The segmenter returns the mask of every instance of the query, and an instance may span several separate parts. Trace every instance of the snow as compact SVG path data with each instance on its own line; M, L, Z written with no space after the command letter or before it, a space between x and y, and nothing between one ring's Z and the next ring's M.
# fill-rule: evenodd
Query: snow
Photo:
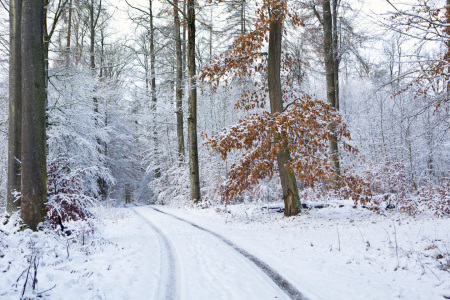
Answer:
M302 215L288 218L279 213L271 212L257 204L217 206L204 209L166 206L146 206L102 209L104 220L96 222L93 235L86 227L83 245L83 235L62 236L49 229L34 233L28 230L13 233L12 221L4 225L4 217L0 217L0 299L20 299L26 277L19 275L31 265L26 260L38 256L37 283L35 293L29 284L24 294L32 299L37 299L36 292L47 291L38 295L45 299L291 299L260 268L217 237L174 217L187 220L220 235L264 262L274 269L309 299L441 299L450 296L450 259L449 252L450 220L424 216L413 218L390 211L378 215L364 209L353 209L350 204L340 207L336 205L305 211Z

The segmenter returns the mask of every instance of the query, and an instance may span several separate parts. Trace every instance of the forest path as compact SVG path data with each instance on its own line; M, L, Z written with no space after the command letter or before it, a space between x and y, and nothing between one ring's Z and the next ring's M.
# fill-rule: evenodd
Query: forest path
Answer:
M184 299L307 299L282 277L263 262L219 235L209 230L175 216L171 215L148 206L140 206L131 209L141 216L160 236L161 249L171 253L161 258L162 267L170 274L168 281L163 275L161 285L171 290L164 299L175 299L169 297L177 297Z
M160 259L159 282L155 298L163 300L173 300L178 299L177 270L176 261L174 253L173 247L168 239L165 234L164 235L158 227L157 227L138 211L136 209L132 209L139 217L143 219L146 224L155 232L158 238L158 242L160 246Z

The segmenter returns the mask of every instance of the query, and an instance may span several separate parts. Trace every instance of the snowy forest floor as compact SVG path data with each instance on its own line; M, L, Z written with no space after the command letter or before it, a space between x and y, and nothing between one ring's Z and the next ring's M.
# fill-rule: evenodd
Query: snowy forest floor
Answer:
M4 215L0 217L0 299L19 299L22 294L32 299L290 299L279 287L253 263L215 236L178 219L173 216L189 221L220 235L269 265L309 299L450 299L450 220L426 216L410 217L390 211L383 214L375 214L365 209L354 209L349 201L342 207L334 205L321 209L306 210L303 214L289 218L256 204L217 206L204 209L169 206L144 206L101 209L102 221L78 231L70 236L57 235L51 228L35 233L27 230L14 233L13 221L4 225ZM33 280L38 279L33 290Z

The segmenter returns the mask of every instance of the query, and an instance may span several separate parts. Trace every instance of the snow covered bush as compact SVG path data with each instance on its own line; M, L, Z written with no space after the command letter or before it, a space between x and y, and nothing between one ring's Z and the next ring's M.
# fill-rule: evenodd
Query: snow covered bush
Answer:
M439 185L429 181L421 186L418 190L416 195L412 194L408 197L402 199L399 203L399 210L410 215L416 215L428 212L433 214L439 217L450 216L450 179L445 177Z
M411 179L407 174L404 164L399 163L373 165L369 170L365 170L362 176L365 182L369 183L370 190L372 194L366 201L360 203L367 207L376 211L383 209L394 209L412 216L428 212L439 217L450 216L450 178L443 178L439 185L430 180L422 183L416 188ZM359 204L356 200L354 204Z
M65 222L84 220L85 221L94 217L90 209L96 205L96 200L92 197L83 194L83 191L81 186L82 176L86 174L83 170L72 170L71 167L75 164L68 159L63 157L59 157L48 165L47 172L47 189L48 201L46 206L48 219L51 225L55 228Z

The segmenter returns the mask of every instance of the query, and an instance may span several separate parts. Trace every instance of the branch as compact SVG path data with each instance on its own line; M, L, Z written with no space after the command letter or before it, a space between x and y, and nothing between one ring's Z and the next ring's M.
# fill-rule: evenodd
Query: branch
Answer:
M315 7L315 5L313 5L313 11L318 20L321 25L323 25L323 21L320 16L320 15L317 11Z
M4 9L9 13L9 10L7 6L3 1L4 0L0 0L0 2Z
M391 0L386 0L396 11L400 11L389 1Z
M96 28L98 20L99 20L99 18L101 11L102 4L102 0L100 0L98 8L98 12L94 23L94 28ZM94 9L94 7L91 8Z
M66 1L62 4L61 5L61 0L59 0L58 6L56 11L50 32L48 35L48 40L50 41L53 34L56 28L56 25L62 13L63 8L66 6L69 0L64 0Z
M167 2L175 8L177 9L177 11L181 13L186 21L188 21L188 19L185 13L176 5L171 1L170 0L166 0Z

